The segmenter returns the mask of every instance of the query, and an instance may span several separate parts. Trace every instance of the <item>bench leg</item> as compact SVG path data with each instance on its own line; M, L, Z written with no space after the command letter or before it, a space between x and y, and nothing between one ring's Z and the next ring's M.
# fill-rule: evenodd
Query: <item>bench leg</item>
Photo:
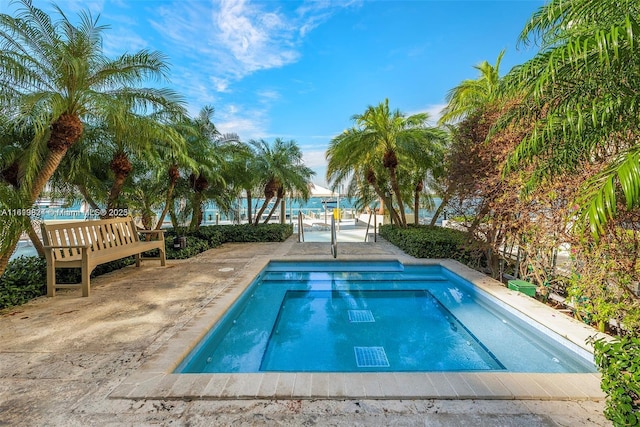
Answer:
M138 253L134 255L136 256L135 257L136 267L140 267L141 265L141 255L142 254Z
M55 265L55 263L51 262L47 262L47 297L55 297L56 287Z
M89 268L88 258L87 258L86 254L83 254L81 273L82 283L81 282L82 296L84 297L88 297L90 293L90 275L91 271Z
M164 249L162 247L159 251L160 256L161 266L165 266L166 262L166 254Z

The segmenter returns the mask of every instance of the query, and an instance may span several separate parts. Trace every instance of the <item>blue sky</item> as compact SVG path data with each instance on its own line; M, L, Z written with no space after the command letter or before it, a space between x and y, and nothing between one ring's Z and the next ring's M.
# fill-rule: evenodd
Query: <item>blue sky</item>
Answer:
M195 115L204 105L214 105L214 122L221 132L235 132L244 140L261 138L269 141L276 137L296 140L305 154L305 163L317 172L315 183L325 185L325 151L331 138L352 125L351 117L388 98L391 106L407 114L427 111L435 119L444 104L447 91L465 79L477 77L473 66L485 60L494 63L500 51L507 49L501 65L502 73L530 58L535 52L517 44L518 35L534 11L545 3L541 0L507 0L497 1L469 0L377 1L347 0L343 1L141 0L57 0L56 4L70 17L75 17L78 10L88 9L110 28L105 32L104 47L107 54L113 56L141 49L159 50L168 56L171 66L170 82L165 84L185 96L191 114ZM10 13L13 9L7 0L0 0L0 13ZM51 1L34 0L34 4L51 12Z

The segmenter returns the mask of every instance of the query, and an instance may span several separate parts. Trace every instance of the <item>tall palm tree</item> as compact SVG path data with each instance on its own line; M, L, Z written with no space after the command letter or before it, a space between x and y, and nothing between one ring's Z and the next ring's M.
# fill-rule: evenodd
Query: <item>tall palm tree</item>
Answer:
M265 199L255 218L254 225L257 225L272 199L276 196L276 207L287 191L295 191L303 200L307 200L310 194L309 185L310 180L315 173L309 168L304 165L301 150L294 140L285 141L277 137L270 146L265 140L252 140L248 142L255 149L256 169L259 173L259 180L262 186ZM273 208L264 222L268 224Z
M81 138L85 122L99 121L105 111L115 104L123 102L141 111L158 107L169 107L178 103L178 98L174 92L164 89L149 88L139 89L133 87L150 78L163 78L168 70L165 57L157 52L142 51L112 59L105 56L102 50L102 34L106 27L98 25L98 19L85 12L79 13L79 25L74 25L59 7L54 6L59 17L56 21L32 4L31 0L21 0L16 17L0 13L0 99L2 110L18 122L32 121L35 137L29 148L29 157L38 159L37 165L24 177L25 201L31 205L40 194L69 149ZM4 272L8 260L16 245L19 236L1 242L0 273Z
M252 206L252 199L254 191L258 188L260 181L260 171L256 154L251 145L240 142L238 137L232 143L229 155L225 162L229 175L229 182L234 188L233 192L239 197L244 190L247 201L247 218L249 223L253 223Z
M534 14L520 36L521 42L528 43L535 41L541 46L540 52L533 58L512 71L509 86L516 91L526 90L527 98L519 116L535 122L535 127L510 156L507 169L520 168L523 163L531 163L537 167L529 186L534 186L558 172L576 170L582 163L600 163L607 166L604 171L588 182L579 200L584 220L595 234L602 232L604 224L616 214L620 198L624 199L627 209L640 206L640 123L637 118L638 86L640 79L640 56L637 51L640 44L640 4L635 0L551 0ZM533 114L528 111L531 105L542 108L545 114Z
M406 199L399 183L398 172L411 165L417 150L425 153L431 150L430 146L443 138L444 134L439 130L426 124L429 116L425 113L415 114L407 117L398 110L390 111L388 98L377 106L369 106L363 114L353 116L355 126L332 139L327 152L328 165L327 172L328 180L335 184L355 171L360 171L382 200L387 200L390 195L395 195L398 208L396 212L393 203L387 203L390 213L403 227L407 224L404 204ZM388 187L380 185L381 166L388 176Z
M492 65L485 61L478 65L474 66L479 72L479 76L475 79L468 79L463 81L448 92L446 97L447 105L442 111L441 118L438 120L441 125L455 122L488 103L493 101L499 97L501 80L499 73L499 67L505 50L502 50L498 56L496 63Z
M196 118L189 121L193 132L187 138L189 156L195 161L196 167L191 169L188 179L190 191L188 195L193 212L192 212L190 228L195 229L199 228L204 216L204 202L208 199L223 195L219 190L226 187L226 182L222 172L224 165L224 152L216 143L220 135L212 120L215 109L211 106L204 106ZM219 199L222 204L226 206L227 200Z

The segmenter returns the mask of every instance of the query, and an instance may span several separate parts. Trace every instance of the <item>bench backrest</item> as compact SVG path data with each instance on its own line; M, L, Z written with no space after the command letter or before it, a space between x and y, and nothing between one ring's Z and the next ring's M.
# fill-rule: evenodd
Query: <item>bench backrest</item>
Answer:
M44 244L48 246L76 246L89 245L89 252L98 252L138 242L139 238L133 219L128 216L108 219L58 223L43 223L41 227ZM79 257L81 251L78 247L69 249L57 249L53 251L56 261Z

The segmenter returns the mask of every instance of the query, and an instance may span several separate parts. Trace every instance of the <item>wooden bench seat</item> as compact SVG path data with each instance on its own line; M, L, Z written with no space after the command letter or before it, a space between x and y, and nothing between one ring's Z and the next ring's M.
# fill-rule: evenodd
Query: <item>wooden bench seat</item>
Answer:
M81 287L83 298L90 295L90 274L98 265L130 256L135 255L136 266L139 267L142 259L151 259L160 260L162 267L166 264L164 230L138 230L131 217L110 218L110 219L57 223L43 223L41 227L47 263L47 295L51 297L55 296L56 288ZM80 284L56 284L55 269L80 267L82 280ZM142 257L141 253L159 248L160 257Z

